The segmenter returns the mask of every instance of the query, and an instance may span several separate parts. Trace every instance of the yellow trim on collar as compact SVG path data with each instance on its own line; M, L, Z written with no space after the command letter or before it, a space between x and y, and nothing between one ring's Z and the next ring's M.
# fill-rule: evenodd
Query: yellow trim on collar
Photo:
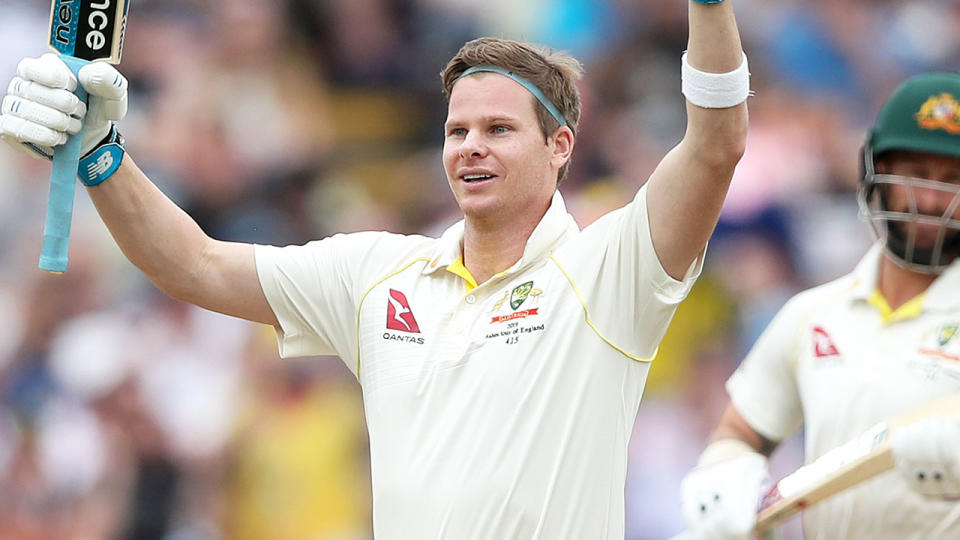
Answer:
M567 279L578 299L583 309L586 324L595 332L600 339L617 351L634 361L645 363L652 363L659 351L659 346L654 352L652 356L648 358L640 358L629 353L615 344L603 335L590 318L587 306L579 290L571 277L552 254L551 259Z
M876 288L866 301L880 312L883 324L888 324L917 317L921 315L925 293L920 294L902 305L898 309L894 311L880 291Z
M463 257L461 254L457 259L457 260L446 267L446 270L464 279L466 283L467 291L468 292L476 288L478 285L475 279L463 263Z
M388 274L374 283L365 291L361 297L357 307L356 321L357 337L357 357L356 362L357 368L356 375L359 382L360 376L360 358L361 354L360 349L360 316L363 303L370 292L376 287L385 281L394 276L401 273L406 270L411 266L418 262L424 262L429 263L430 258L422 257L413 260L399 269Z

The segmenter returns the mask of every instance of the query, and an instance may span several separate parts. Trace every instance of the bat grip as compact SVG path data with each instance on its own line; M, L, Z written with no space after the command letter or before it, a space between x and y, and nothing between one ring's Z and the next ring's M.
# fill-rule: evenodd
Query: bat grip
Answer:
M50 190L44 227L42 247L38 267L42 270L53 273L64 273L68 266L68 252L76 182L83 138L83 128L79 133L70 136L65 144L55 147L54 151ZM60 57L76 76L81 68L90 62L61 54ZM88 95L86 91L78 82L75 93L80 100L87 102Z

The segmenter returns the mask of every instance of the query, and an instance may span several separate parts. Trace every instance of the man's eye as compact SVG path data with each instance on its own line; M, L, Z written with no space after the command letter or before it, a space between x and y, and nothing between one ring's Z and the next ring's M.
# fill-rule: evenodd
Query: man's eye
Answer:
M449 131L449 135L454 136L461 137L466 135L466 130L463 128L454 128Z
M497 134L503 134L508 132L510 128L506 126L500 125L498 125L493 127L493 132Z

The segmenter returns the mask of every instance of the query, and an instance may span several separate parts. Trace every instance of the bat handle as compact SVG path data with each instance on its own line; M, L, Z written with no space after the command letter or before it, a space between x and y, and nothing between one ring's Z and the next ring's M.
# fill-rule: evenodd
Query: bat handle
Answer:
M42 270L53 273L64 273L68 266L68 252L75 190L83 137L83 128L79 133L70 136L65 144L54 148L54 153L49 196L43 234L42 248L38 266ZM76 76L80 68L90 62L61 54L61 58ZM88 94L79 82L75 93L81 101L87 102Z

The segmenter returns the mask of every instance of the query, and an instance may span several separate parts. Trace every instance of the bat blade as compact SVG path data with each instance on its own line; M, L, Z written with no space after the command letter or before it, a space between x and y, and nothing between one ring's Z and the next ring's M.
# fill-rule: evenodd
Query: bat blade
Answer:
M762 532L827 498L894 468L891 439L897 430L921 420L935 418L960 419L960 393L928 403L887 421L879 423L853 440L838 447L780 480L761 502L755 532Z
M52 0L48 45L59 53L64 61L76 76L81 67L92 61L103 61L115 64L121 60L129 0ZM51 179L51 185L45 222L39 268L52 273L61 273L67 270L70 232L76 179L79 164L83 135L83 131L69 138L65 145L55 147ZM78 86L76 93L84 102L87 97L82 87Z
M129 0L53 0L51 10L49 46L62 55L89 61L105 61L116 65L121 60Z

